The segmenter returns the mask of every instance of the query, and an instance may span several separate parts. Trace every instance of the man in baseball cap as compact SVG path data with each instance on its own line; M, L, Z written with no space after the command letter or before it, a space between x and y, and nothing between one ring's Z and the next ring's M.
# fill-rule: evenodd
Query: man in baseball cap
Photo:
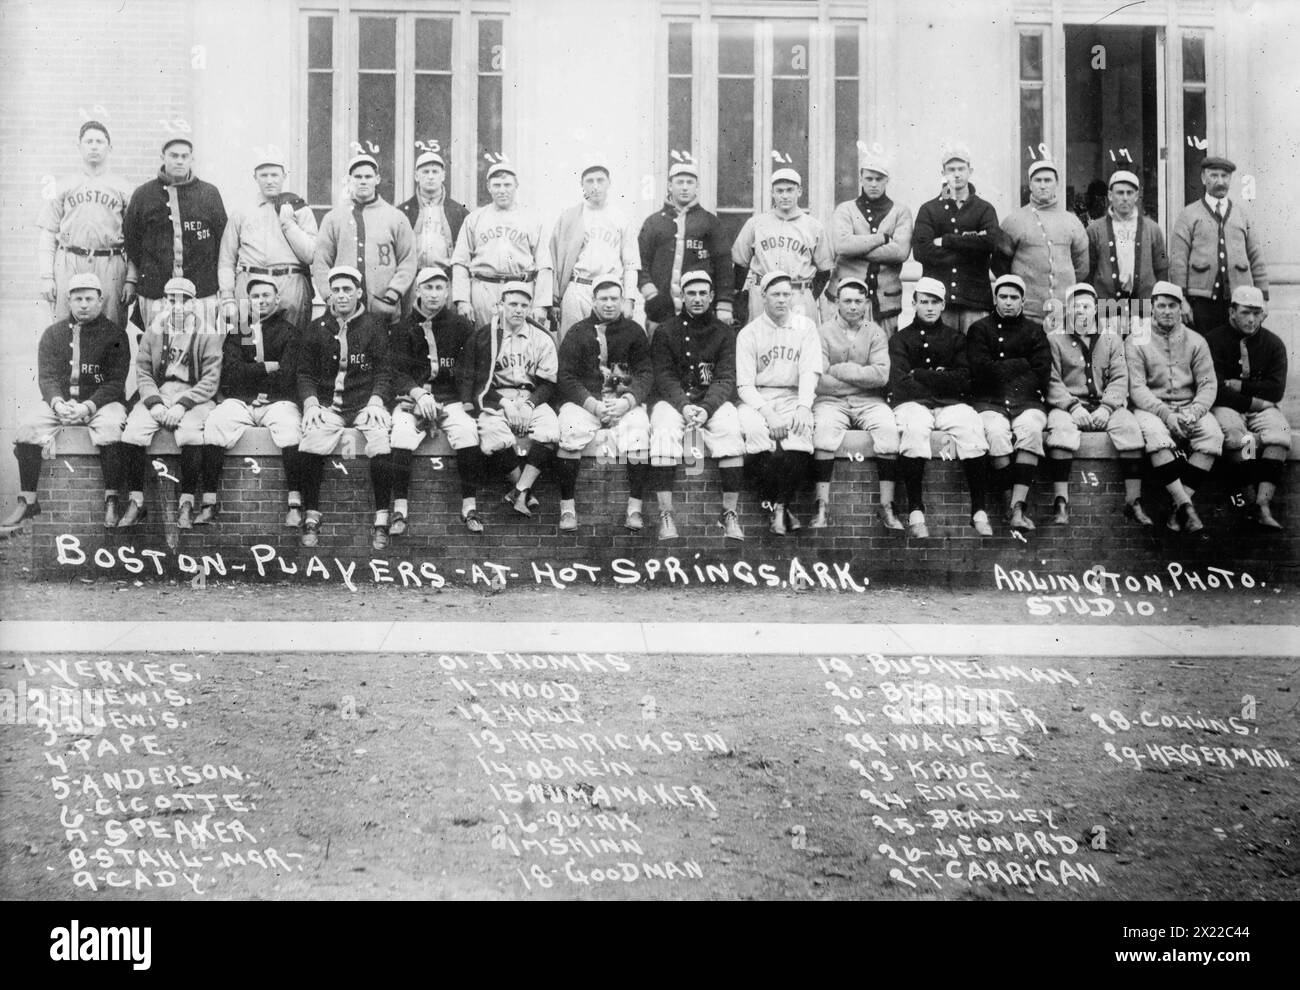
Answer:
M1288 377L1287 349L1279 337L1263 325L1267 306L1260 288L1242 285L1233 290L1227 324L1205 334L1217 379L1217 393L1212 412L1225 436L1225 447L1240 457L1241 478L1256 490L1247 512L1263 528L1278 530L1283 528L1270 511L1272 500L1281 481L1291 443L1291 428L1280 408Z
M758 285L765 274L777 269L790 275L793 294L792 311L816 320L819 316L816 302L829 280L834 259L829 236L821 221L802 209L799 204L802 188L802 179L794 168L780 168L773 173L771 185L773 210L752 216L746 220L732 246L732 257L735 267L736 285L747 287L748 300L741 317L762 312L762 298Z
M591 159L580 174L583 202L567 208L560 216L552 234L551 249L555 274L555 296L550 315L558 327L561 346L571 326L592 314L594 284L597 280L609 277L615 278L623 289L623 316L631 320L637 295L636 284L639 261L635 234L623 212L609 201L610 169L602 159Z
M896 330L902 307L901 267L910 254L913 234L913 215L907 206L894 203L886 193L892 166L882 154L864 153L859 158L860 195L856 199L839 204L832 217L831 238L835 254L834 284L838 285L846 279L859 279L867 286L867 308L864 318L882 329L888 339Z
M123 329L103 315L104 295L99 277L90 272L70 275L67 285L69 317L58 320L43 331L37 350L37 382L42 402L25 413L17 428L14 451L19 470L18 505L0 521L0 533L12 533L26 519L42 514L37 493L44 449L53 457L56 437L65 426L87 425L91 441L98 449L104 478L106 527L116 527L121 482L121 433L127 418L124 390L130 347Z
M971 525L981 537L993 536L985 507L988 467L988 446L980 417L968 403L970 382L966 333L942 321L946 290L944 282L924 276L916 284L913 302L915 314L911 323L890 338L888 396L900 432L898 478L906 489L909 535L916 539L930 536L924 512L923 486L925 463L933 456L931 431L946 434L944 444L954 449L967 481L971 506Z
M993 308L989 270L999 231L998 216L992 205L978 196L970 179L974 166L970 149L962 143L950 143L941 148L940 165L944 183L937 197L923 204L918 210L912 238L912 250L926 277L936 279L946 287L947 299L943 311L950 324L964 333L976 322L989 314Z
M1176 508L1167 523L1172 531L1196 532L1204 528L1192 503L1192 496L1208 479L1210 469L1223 448L1223 432L1211 411L1218 391L1211 352L1203 337L1181 323L1181 310L1184 299L1180 288L1171 282L1159 281L1152 289L1152 329L1144 339L1135 335L1127 342L1130 399L1156 479L1168 490ZM1181 470L1174 448L1181 447L1188 455Z
M450 272L451 258L461 228L469 212L465 206L449 196L446 186L446 163L442 155L434 150L423 150L415 161L415 194L397 207L408 220L414 233L418 269L422 270L430 266L443 266Z
M1169 264L1163 231L1158 222L1140 212L1140 183L1137 175L1127 170L1118 170L1110 176L1108 188L1109 207L1105 215L1091 222L1086 231L1089 247L1089 273L1086 281L1097 288L1099 322L1107 332L1126 334L1140 310L1140 303L1148 299L1154 283L1168 277Z

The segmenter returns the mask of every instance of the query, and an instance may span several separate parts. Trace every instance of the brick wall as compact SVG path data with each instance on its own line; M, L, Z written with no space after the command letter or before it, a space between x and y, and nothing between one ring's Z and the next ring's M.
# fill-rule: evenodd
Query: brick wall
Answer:
M168 576L179 576L203 555L221 554L230 579L256 579L259 575L250 547L261 544L279 555L264 566L265 578L286 578L278 558L297 565L300 579L313 555L321 560L334 585L340 582L334 559L359 565L353 580L376 581L370 560L389 561L387 575L399 583L398 562L409 561L415 576L431 566L450 583L486 582L494 573L483 562L504 566L507 583L550 586L549 571L563 583L590 584L586 572L576 570L564 581L560 571L579 563L599 568L600 583L617 583L610 563L623 557L620 574L637 573L645 585L650 559L659 562L651 583L667 583L666 557L675 557L692 585L699 584L694 565L724 564L736 585L735 563L746 561L762 583L759 565L770 564L781 581L789 578L794 555L818 582L813 563L825 564L831 584L851 590L842 568L857 582L992 586L995 568L1078 575L1097 564L1121 573L1163 573L1170 560L1190 568L1221 567L1270 582L1292 576L1300 544L1296 526L1295 463L1289 462L1278 510L1292 528L1280 539L1244 523L1230 502L1231 484L1226 468L1217 472L1214 486L1196 497L1207 529L1199 536L1143 531L1122 519L1123 482L1105 437L1087 437L1072 478L1072 522L1068 528L1041 526L1025 543L1013 538L1001 519L994 519L995 538L981 540L969 527L965 480L956 462L935 459L927 469L927 516L932 538L918 541L883 529L877 522L875 466L842 457L832 490L834 526L782 538L767 533L767 516L750 493L742 493L741 515L748 539L741 546L727 544L715 522L719 510L716 466L710 461L695 477L678 470L675 503L680 539L668 545L656 542L653 495L647 499L646 532L633 536L621 528L627 491L624 468L585 458L578 493L579 531L558 534L558 493L549 478L538 483L541 516L523 520L499 502L505 481L488 485L478 499L488 532L476 538L459 521L460 497L454 463L441 439L425 444L415 462L410 532L380 554L370 550L371 502L366 459L332 458L348 470L327 466L323 490L321 542L314 552L297 547L297 531L283 529L284 491L280 462L261 430L251 430L228 457L220 523L178 534L174 527L174 484L150 481L148 523L129 536L100 529L102 480L84 430L66 431L54 460L46 462L39 496L45 512L36 522L31 571L39 578L67 580L71 576L149 577L155 566L135 575L122 566L118 548L130 547L129 558L151 549ZM70 533L86 560L77 566L59 565L58 537ZM178 468L170 441L153 452L173 476ZM870 451L864 435L851 433L841 455ZM1169 507L1162 491L1145 497L1160 522ZM1036 488L1040 511L1050 503L1050 484L1043 479ZM794 507L805 520L811 509L811 486ZM93 557L101 548L114 565L101 568ZM1080 483L1084 472L1096 475L1097 485Z

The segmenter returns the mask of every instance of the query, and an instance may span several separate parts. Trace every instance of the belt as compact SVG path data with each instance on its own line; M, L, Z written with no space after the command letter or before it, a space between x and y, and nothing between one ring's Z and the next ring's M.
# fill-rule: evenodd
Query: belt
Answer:
M237 270L245 273L276 277L293 274L309 276L309 269L303 265L282 266L271 268L264 268L241 264L237 266Z
M792 288L796 290L801 290L809 288L813 285L812 280L792 280L791 283Z
M514 275L500 276L475 274L471 275L472 280L502 284L514 281L521 281L530 282L536 280L536 273L528 273L521 275Z
M125 252L124 248L117 248L98 250L94 250L86 249L70 245L60 245L61 248L69 253L79 256L86 257L110 257L118 255L123 255Z
M583 285L593 285L598 281L619 281L621 285L621 280L612 275L606 276L602 276L597 279L579 277L575 275L570 278L572 282Z

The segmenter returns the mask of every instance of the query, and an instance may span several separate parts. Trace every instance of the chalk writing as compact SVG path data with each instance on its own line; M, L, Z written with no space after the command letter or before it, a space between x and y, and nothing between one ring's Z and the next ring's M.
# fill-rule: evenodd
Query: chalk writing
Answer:
M1041 616L1068 614L1091 617L1118 615L1152 616L1156 613L1158 600L1203 591L1243 591L1266 586L1248 572L1208 566L1204 570L1188 569L1178 561L1170 561L1162 573L1135 574L1111 571L1099 564L1079 573L1037 572L1031 569L1006 569L1000 563L993 566L995 589L1016 592L1030 592L1024 604L1031 615Z

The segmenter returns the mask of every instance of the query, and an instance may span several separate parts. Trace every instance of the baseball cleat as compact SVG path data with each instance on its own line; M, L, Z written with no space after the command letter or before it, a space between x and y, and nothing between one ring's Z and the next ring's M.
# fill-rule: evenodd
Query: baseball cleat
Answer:
M123 513L118 523L118 528L131 528L147 519L147 510L144 505L133 500L128 500L127 507Z
M970 523L980 537L990 537L994 535L987 514L983 509L972 514Z
M186 502L178 504L177 529L187 530L192 528L194 524L193 502Z
M1143 507L1140 498L1139 498L1130 503L1126 503L1124 510L1124 517L1129 520L1136 522L1142 526L1150 527L1155 524Z
M879 518L885 529L900 531L904 529L904 525L899 519L892 503L882 503L879 509Z
M823 529L828 527L830 523L827 504L825 500L818 499L815 504L815 512L809 524L810 529Z
M300 506L292 505L288 506L284 523L286 528L300 528L303 524L303 516Z
M14 510L0 522L0 528L9 529L16 528L27 519L39 515L42 511L38 500L30 503L21 498Z
M787 534L788 530L785 522L786 514L783 506L775 504L771 512L770 532L774 534L783 536Z
M624 525L627 530L634 533L642 531L644 526L643 515L640 510L633 510L629 509L626 514Z
M660 514L660 522L658 530L658 541L665 541L673 540L678 538L678 532L675 523L675 519L672 510L663 510Z
M787 508L785 511L785 525L788 531L792 533L802 528L802 522Z
M116 528L120 520L120 515L118 505L118 497L111 495L105 497L104 508L104 528L110 530Z
M560 531L575 531L579 525L575 511L567 510L561 513L559 520L558 527Z
M319 540L319 523L312 520L308 520L304 523L300 539L301 546L311 548L318 546Z
M1054 512L1051 520L1051 524L1056 525L1067 525L1069 521L1068 500L1062 496L1056 496L1054 500Z
M720 521L724 531L724 538L729 540L740 541L744 541L744 534L739 522L737 513L733 510L726 510L721 514Z
M386 549L389 544L389 530L387 526L377 525L373 527L371 546L374 550L379 551Z
M1028 516L1026 503L1022 500L1013 504L1010 522L1011 528L1026 531L1033 531L1036 527L1032 520Z
M1258 526L1269 529L1282 531L1284 528L1274 517L1271 512L1271 509L1268 503L1257 503L1251 513L1251 517Z
M930 537L923 512L919 510L912 510L909 515L907 527L908 535L913 538L923 539Z
M510 506L513 511L521 515L531 517L533 513L532 509L529 505L529 492L525 490L521 490L516 488L507 493L503 498L503 501Z
M1192 504L1188 502L1176 506L1174 513L1168 518L1167 527L1174 532L1185 532L1192 533L1201 531L1204 527Z
M462 520L465 524L468 531L477 534L481 534L484 530L484 526L480 519L476 510L470 510L469 512L462 514Z
M199 512L192 522L195 526L211 524L218 518L220 511L219 505L212 503L205 503L200 508Z
M393 512L388 531L391 536L401 536L405 534L407 530L407 517L404 513Z

